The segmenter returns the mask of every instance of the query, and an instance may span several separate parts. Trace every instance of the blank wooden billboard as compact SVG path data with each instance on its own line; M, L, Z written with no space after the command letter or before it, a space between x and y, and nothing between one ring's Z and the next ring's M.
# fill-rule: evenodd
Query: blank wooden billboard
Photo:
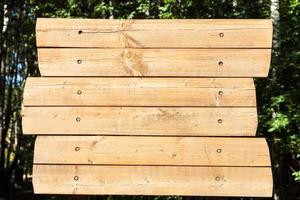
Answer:
M256 197L272 197L273 182L269 150L265 139L248 137L256 135L257 123L256 97L253 77L267 77L270 65L272 36L272 21L268 19L209 19L168 20L80 19L52 19L38 18L36 28L36 33L39 67L42 77L28 78L25 85L22 115L22 125L24 134L38 134L35 145L33 172L33 182L34 192L38 194L135 195L233 196Z

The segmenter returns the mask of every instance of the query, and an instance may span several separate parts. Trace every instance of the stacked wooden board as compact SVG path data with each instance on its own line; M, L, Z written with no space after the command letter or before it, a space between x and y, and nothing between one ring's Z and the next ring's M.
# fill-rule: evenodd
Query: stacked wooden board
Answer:
M76 194L178 195L219 196L252 196L263 197L272 196L273 185L269 151L265 138L255 138L257 123L256 96L253 77L267 77L270 64L272 36L272 20L112 20L90 19L38 19L36 31L39 67L42 77L28 78L25 86L23 108L23 130L25 134L37 134L34 153L33 184L35 193Z

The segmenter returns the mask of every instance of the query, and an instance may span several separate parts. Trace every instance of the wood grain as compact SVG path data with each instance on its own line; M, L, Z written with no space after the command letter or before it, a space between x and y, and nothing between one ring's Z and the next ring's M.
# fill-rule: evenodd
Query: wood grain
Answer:
M85 165L34 165L33 170L33 182L34 192L40 194L95 194L99 195L104 194L121 195L180 195L203 196L240 196L263 197L272 197L272 173L270 167L192 167L170 166L103 166L99 165L95 166Z
M271 53L271 49L100 49L94 48L90 49L68 48L39 48L38 52L39 68L42 76L162 76L213 77L267 77L270 65Z
M28 78L26 84L24 94L24 106L117 106L250 106L255 107L256 103L254 83L252 79L242 78L231 79L229 78Z
M221 19L217 20L132 20L121 20L117 19L113 20L97 19L47 19L39 18L37 21L36 29L37 47L112 47L116 48L120 47L135 48L271 48L272 38L272 21L263 19L248 20L240 19L225 20Z
M24 134L37 134L34 153L33 182L34 192L38 194L135 195L170 195L272 197L273 184L269 150L265 138L209 137L198 136L254 136L257 128L257 119L255 89L252 77L267 77L270 65L272 38L272 21L264 19L257 20L245 19L188 20L54 19L38 18L36 27L39 67L43 77L27 79L24 91L24 98L22 112L22 125Z
M105 164L112 165L161 165L216 166L270 166L270 158L268 146L264 138L224 138L202 137L175 137L123 136L38 136L35 143L34 163L39 164L94 164L101 165Z
M233 108L203 107L188 108L180 107L172 108L174 107L24 107L22 111L22 126L24 134L37 134L41 135L48 134L55 134L74 135L78 134L85 135L97 134L106 135L171 135L194 136L255 136L257 125L257 112L255 107L247 107L243 108L237 107Z

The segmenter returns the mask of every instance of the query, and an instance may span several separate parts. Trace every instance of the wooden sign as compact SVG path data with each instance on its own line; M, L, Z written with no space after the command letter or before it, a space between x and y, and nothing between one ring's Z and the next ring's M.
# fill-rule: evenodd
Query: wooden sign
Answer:
M257 126L256 98L253 77L267 77L270 65L272 36L272 20L114 20L92 19L38 19L36 30L39 67L42 77L32 77L27 79L24 91L22 127L24 134L37 134L34 153L33 180L34 192L40 194L144 195L230 196L265 197L272 197L273 184L269 150L265 139L255 137Z

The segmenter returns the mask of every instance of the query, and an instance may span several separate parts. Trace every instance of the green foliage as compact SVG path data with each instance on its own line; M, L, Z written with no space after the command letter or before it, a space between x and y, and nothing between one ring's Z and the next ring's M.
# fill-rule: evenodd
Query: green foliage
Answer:
M300 183L300 171L296 171L298 172L294 172L291 174L295 177L295 181L299 181Z
M268 80L257 80L257 89L259 109L259 133L267 137L271 148L273 170L274 176L274 180L277 185L274 191L284 199L297 199L300 195L299 189L296 193L294 187L299 188L300 150L300 95L299 91L300 83L300 43L299 39L300 29L300 2L297 0L290 1L286 0L279 0L279 22L274 24L274 32L275 38L272 59L272 67Z
M279 96L271 98L271 104L269 108L268 107L269 113L272 113L272 117L267 123L269 126L268 132L278 132L283 130L289 125L290 121L288 115L284 113L279 109L281 105L286 105L286 97L283 95L279 95Z

